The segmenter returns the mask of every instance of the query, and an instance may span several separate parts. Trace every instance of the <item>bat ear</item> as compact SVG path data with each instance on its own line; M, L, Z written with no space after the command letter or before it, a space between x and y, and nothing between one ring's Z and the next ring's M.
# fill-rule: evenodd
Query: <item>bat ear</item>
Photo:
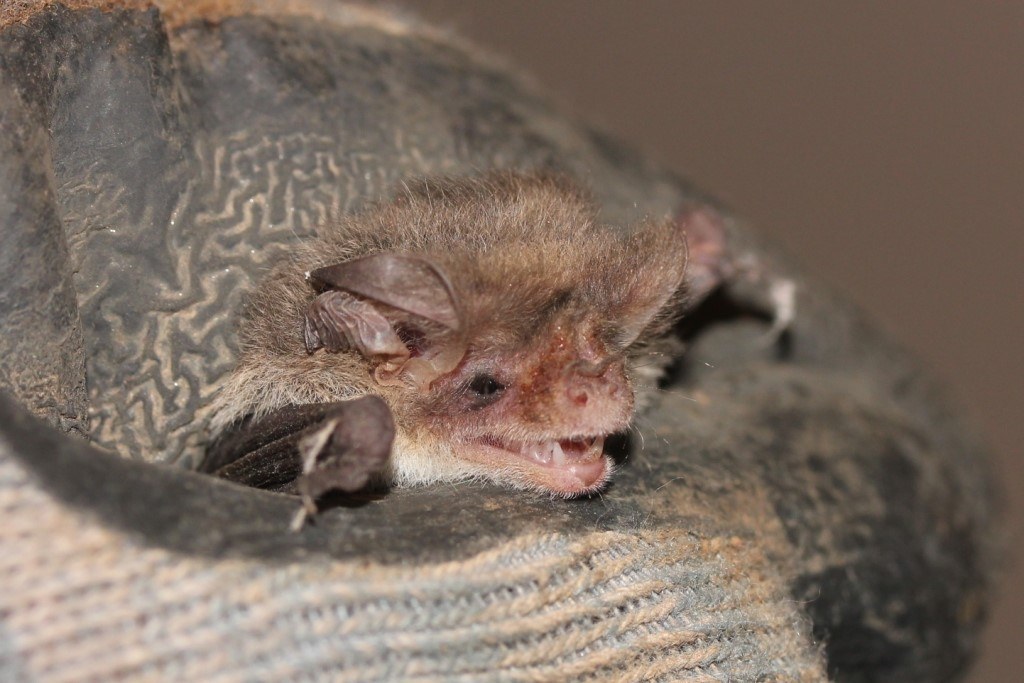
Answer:
M689 306L701 300L720 283L723 277L721 270L726 248L724 227L719 216L709 208L695 205L686 207L672 219L656 224L649 224L631 237L627 251L637 255L639 261L623 272L635 272L634 278L625 289L625 303L621 305L622 343L627 346L646 333L660 334Z
M684 235L687 246L686 295L689 303L695 304L702 300L726 278L725 268L728 264L726 234L724 223L718 213L707 207L692 207L681 212L676 222Z
M308 274L308 279L317 287L343 290L406 312L456 331L460 329L460 317L454 293L448 278L440 268L425 258L389 253L381 253L314 270Z
M437 377L454 369L466 351L460 335L461 320L451 284L442 269L422 257L382 253L318 269L309 273L308 278L315 286L328 289L319 295L307 311L305 322L306 347L309 353L323 346L329 351L343 351L354 347L366 358L375 358L381 361L374 371L378 383L391 384L406 381L425 389ZM443 343L415 349L415 353L401 338L393 320L376 304L380 304L432 323L454 334L445 334Z

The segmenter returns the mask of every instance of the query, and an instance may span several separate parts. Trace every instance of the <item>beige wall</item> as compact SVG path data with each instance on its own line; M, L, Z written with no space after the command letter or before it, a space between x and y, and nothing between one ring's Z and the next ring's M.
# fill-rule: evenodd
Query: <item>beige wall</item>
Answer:
M852 3L580 0L537 1L405 0L405 5L526 67L570 109L643 149L721 197L764 232L776 236L812 270L837 283L945 378L996 448L1012 504L1013 532L1020 541L1024 475L1024 264L1024 3L942 1ZM1024 671L1022 572L1019 566L1005 586L972 682L1014 680Z

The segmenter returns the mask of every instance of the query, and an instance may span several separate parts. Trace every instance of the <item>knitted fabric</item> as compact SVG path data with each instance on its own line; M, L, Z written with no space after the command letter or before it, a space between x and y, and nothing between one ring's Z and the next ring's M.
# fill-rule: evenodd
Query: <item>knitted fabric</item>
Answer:
M809 639L806 621L755 547L736 538L605 531L574 537L564 534L527 535L461 561L390 567L376 562L319 560L271 565L257 560L202 558L148 546L51 498L3 449L0 461L0 546L0 613L4 614L0 671L2 680L83 681L297 681L302 680L589 681L825 681L820 653Z

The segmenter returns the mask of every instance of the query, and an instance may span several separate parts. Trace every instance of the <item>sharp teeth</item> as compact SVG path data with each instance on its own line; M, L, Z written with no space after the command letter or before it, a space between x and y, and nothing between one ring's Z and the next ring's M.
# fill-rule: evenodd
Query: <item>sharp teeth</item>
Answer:
M550 442L553 461L555 466L560 467L564 466L566 461L566 456L558 440Z
M536 442L505 442L504 448L508 450L517 451L523 456L532 460L541 465L563 468L572 463L594 460L602 450L604 437L599 436L572 440L570 448L570 454L567 454L558 440L551 440Z
M551 450L549 446L549 442L531 443L524 444L521 452L541 464L549 464L551 461Z

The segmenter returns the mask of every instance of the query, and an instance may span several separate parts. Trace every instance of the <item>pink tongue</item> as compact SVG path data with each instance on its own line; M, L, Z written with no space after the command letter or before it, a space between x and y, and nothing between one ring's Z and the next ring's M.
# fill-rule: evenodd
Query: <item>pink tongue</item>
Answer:
M605 473L606 464L603 458L599 458L591 462L574 464L568 466L568 471L585 487L593 486Z
M564 440L558 442L566 455L578 457L588 452L589 444L582 441Z

